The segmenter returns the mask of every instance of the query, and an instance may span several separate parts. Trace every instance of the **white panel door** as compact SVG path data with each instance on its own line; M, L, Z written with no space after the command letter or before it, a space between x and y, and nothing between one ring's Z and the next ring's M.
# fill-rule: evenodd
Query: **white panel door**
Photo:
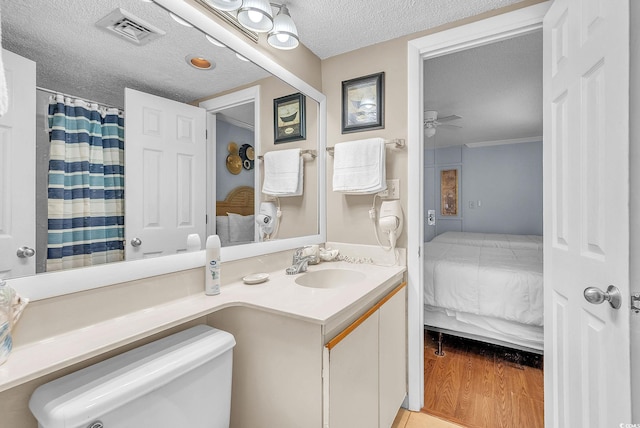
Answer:
M628 0L555 0L544 21L544 88L545 94L544 141L544 206L545 356L545 422L547 427L615 427L631 422L630 398L629 275L629 157L629 4ZM621 294L621 308L613 309L608 302L598 304L589 303L582 294L586 287L595 287L606 291L609 285L617 287Z
M0 117L0 278L8 278L35 274L35 256L18 258L17 251L20 247L36 248L35 223L35 170L36 156L35 152L36 140L36 63L5 50L2 51L9 99L9 108L6 114Z
M127 88L125 94L125 215L126 259L130 260L174 254L186 251L187 235L197 233L204 243L206 222L206 122L204 109L144 93ZM140 245L131 245L137 239Z

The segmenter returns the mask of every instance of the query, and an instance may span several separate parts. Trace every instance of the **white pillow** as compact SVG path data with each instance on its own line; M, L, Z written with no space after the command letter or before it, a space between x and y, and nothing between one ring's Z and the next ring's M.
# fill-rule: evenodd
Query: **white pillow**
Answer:
M230 243L229 224L229 218L226 216L216 216L216 234L218 235L222 245Z
M252 242L254 239L254 215L243 216L238 214L231 213L227 213L229 218L229 233L231 242Z

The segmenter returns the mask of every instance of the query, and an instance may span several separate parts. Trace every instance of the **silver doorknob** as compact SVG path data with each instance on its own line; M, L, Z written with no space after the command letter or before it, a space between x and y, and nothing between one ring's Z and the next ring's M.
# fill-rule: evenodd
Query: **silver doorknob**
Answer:
M142 243L141 239L137 238L135 238L131 240L131 245L134 247L139 247Z
M600 304L604 302L604 301L608 301L612 308L617 309L621 308L621 294L618 288L612 285L609 285L606 292L603 291L596 287L589 287L584 290L584 296L586 300L590 303L595 304Z
M25 246L18 248L19 249L15 252L19 258L27 258L31 257L35 255L35 250L32 248Z

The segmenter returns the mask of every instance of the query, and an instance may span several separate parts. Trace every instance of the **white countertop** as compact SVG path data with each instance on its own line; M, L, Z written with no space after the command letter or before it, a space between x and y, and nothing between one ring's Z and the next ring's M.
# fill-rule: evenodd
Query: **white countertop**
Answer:
M114 318L14 349L8 361L0 366L0 392L151 335L222 309L235 306L251 307L323 325L334 324L372 299L387 291L404 277L405 266L384 267L368 264L351 264L343 262L330 262L308 267L310 271L325 269L347 269L362 272L365 276L364 280L336 288L311 288L298 285L294 280L300 275L288 276L282 268L270 273L269 280L261 284L247 285L240 281L222 286L220 295L207 297L204 293L174 300L168 303Z

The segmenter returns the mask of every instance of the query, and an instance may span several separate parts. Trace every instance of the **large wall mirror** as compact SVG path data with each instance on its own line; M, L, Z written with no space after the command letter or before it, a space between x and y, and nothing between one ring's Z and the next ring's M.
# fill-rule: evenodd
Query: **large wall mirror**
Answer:
M29 298L39 299L200 266L204 260L201 250L208 234L224 235L223 262L324 241L324 131L327 108L322 94L244 40L243 36L216 23L194 3L170 1L108 0L87 3L83 0L61 0L47 3L0 0L2 15L2 47L11 104L11 112L0 119L0 127L4 130L0 153L4 173L0 179L0 276ZM91 138L96 132L91 117L87 131L74 127L87 118L69 111L75 106L90 107L98 103L98 116L105 123L101 141L111 140L111 152L122 152L120 161L109 159L106 150L100 161L104 171L121 171L104 179L99 208L87 205L87 228L93 227L93 216L105 219L95 241L88 242L86 237L70 231L55 232L57 227L83 217L73 212L81 197L73 160L62 160L61 175L53 177L52 140L57 140L63 146L83 131ZM304 190L301 196L272 199L261 193L264 153L290 148L313 152L314 156L303 156ZM280 144L274 141L274 99L300 93L305 97L306 139ZM262 235L254 220L264 202L276 202L282 213L277 234ZM69 242L64 251L73 253L69 264L54 260L52 248L61 241ZM102 251L93 264L81 253L80 248L94 245ZM95 170L89 171L88 180L97 181ZM55 194L65 195L56 207ZM120 32L99 27L102 22Z

